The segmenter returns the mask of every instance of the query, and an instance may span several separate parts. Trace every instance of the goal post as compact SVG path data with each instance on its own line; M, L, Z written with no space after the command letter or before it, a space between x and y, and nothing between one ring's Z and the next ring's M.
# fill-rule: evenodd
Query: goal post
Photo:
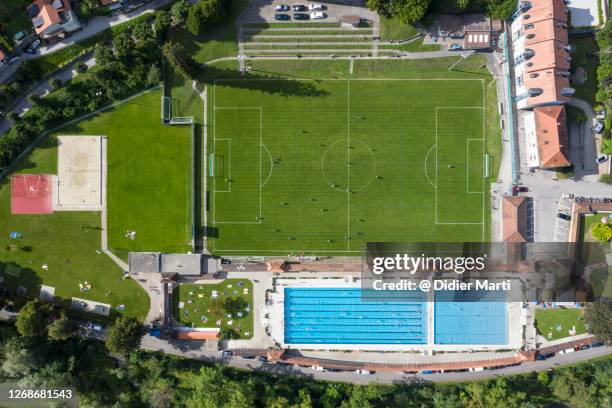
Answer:
M208 173L209 177L214 177L215 173L215 155L213 154L209 154L208 157Z
M170 98L166 96L162 96L161 99L161 119L163 123L168 123L171 119L171 102Z

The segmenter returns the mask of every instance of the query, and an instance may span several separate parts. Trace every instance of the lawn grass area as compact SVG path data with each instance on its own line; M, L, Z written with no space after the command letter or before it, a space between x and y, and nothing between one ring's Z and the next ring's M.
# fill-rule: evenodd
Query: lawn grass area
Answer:
M413 41L406 44L389 44L381 45L380 48L387 49L392 49L401 51L412 52L440 51L442 49L440 44L424 44L422 40L418 39L420 40Z
M219 58L236 56L238 52L235 21L249 3L249 0L235 0L232 4L229 15L225 19L223 24L215 25L211 26L198 36L194 36L184 28L177 28L171 31L168 35L169 40L180 43L184 47L187 52L196 62L203 63Z
M418 33L418 29L412 25L403 23L400 21L398 17L394 17L388 18L380 15L380 34L381 40L387 41L394 40L405 40L415 36Z
M20 31L23 30L31 31L33 29L31 21L28 17L26 10L26 7L32 2L29 0L2 0L0 3L0 27L9 39L11 42L14 35Z
M559 339L570 336L568 331L575 327L576 335L587 333L587 331L583 317L583 309L573 308L556 308L552 309L536 309L535 322L536 328L541 335L550 341ZM558 325L561 325L561 330L557 330ZM551 333L550 337L547 335Z
M14 290L19 286L27 287L27 296L33 298L38 296L41 283L55 287L55 295L68 302L71 297L78 297L111 304L113 308L120 304L125 304L124 314L143 320L149 309L149 297L138 283L131 279L122 280L122 270L105 255L97 254L96 250L100 250L100 224L101 220L99 212L57 212L51 215L10 215L10 178L5 178L0 185L0 263L13 263L22 268L21 276L17 279L1 273L7 280L4 285ZM51 137L43 142L24 160L18 166L16 171L22 173L57 173L57 146L55 138ZM81 293L77 284L87 281L92 284L91 290L86 293ZM23 237L17 240L9 239L9 234L12 230L22 233ZM11 245L16 245L17 249L14 253L5 249ZM49 270L42 269L43 264L49 264ZM0 265L0 270L4 270L4 265Z
M160 121L160 106L161 90L151 92L109 111L62 130L60 134L91 135L106 135L108 139L108 183L107 188L109 248L126 261L128 251L187 252L190 248L190 198L191 133L189 127L179 126L163 126ZM135 241L124 237L127 230L135 230L137 234Z
M592 234L592 229L596 224L600 222L602 217L607 216L607 214L595 214L593 215L579 215L581 216L579 232L579 242L600 242Z
M209 242L214 253L286 254L291 252L353 254L359 253L367 241L457 241L483 240L488 230L489 211L483 194L485 181L482 172L484 141L466 141L484 138L483 108L485 83L476 77L473 81L324 81L261 81L253 80L219 81L214 88L209 119L209 151L215 153L215 176L210 178L208 184L212 190L212 211L209 222L215 232ZM316 113L316 121L309 115L302 115L304 108Z
M181 284L172 291L172 311L174 319L184 326L191 327L217 327L234 330L240 325L239 339L248 339L253 337L253 286L251 281L247 279L227 279L219 283L213 284ZM239 309L244 316L238 317L234 311L231 318L227 317L228 311L223 309L220 313L210 306L215 302L225 301L229 298L240 299L237 303ZM217 291L217 300L213 299L212 291ZM216 325L217 319L222 321L221 327ZM183 308L178 307L180 302L184 303ZM204 316L208 321L201 320ZM231 326L227 323L232 320ZM246 311L247 305L250 312ZM249 292L244 294L245 289Z
M595 97L597 90L597 77L596 72L599 61L597 55L598 50L596 40L592 36L587 37L573 37L569 40L572 47L571 60L571 74L573 75L578 67L583 68L586 72L587 78L586 82L580 85L574 82L572 86L576 89L576 97L584 100L593 105L595 104Z
M601 267L592 271L590 277L589 281L594 289L594 296L595 298L599 297L612 298L612 280L610 279L612 268L610 267Z

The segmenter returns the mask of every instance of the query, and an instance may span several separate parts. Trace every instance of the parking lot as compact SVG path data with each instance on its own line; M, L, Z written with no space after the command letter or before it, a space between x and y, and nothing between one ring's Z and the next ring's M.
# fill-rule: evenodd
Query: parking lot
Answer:
M557 211L555 215L555 223L554 242L566 242L568 241L570 222L571 200L563 198L558 201L557 207ZM559 214L562 214L562 216L567 216L567 219L563 219Z
M294 11L276 11L274 6L281 5L286 5L290 7L297 4L307 6L316 3L323 5L323 11L327 16L325 19L313 20L317 22L336 22L340 21L342 16L351 15L356 15L373 22L377 17L376 13L365 8L365 0L346 0L339 2L330 3L306 1L291 1L293 2L278 0L256 0L251 2L250 6L244 11L240 18L240 23L283 23L274 19L275 14L279 13L286 14L293 17ZM309 15L312 11L300 11ZM292 17L288 22L295 22Z

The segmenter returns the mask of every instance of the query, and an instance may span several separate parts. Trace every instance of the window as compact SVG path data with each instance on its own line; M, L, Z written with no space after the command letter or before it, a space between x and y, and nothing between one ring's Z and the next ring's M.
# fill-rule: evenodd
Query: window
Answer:
M523 27L528 30L530 29L534 29L534 24L530 23L531 24L527 24Z
M526 38L528 39L532 39L535 38L536 35L533 33L529 33L531 34L528 34Z

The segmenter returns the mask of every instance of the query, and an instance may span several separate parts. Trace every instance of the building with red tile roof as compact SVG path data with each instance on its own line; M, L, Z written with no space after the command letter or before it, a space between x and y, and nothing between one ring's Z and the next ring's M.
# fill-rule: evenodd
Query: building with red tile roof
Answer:
M563 106L548 106L535 108L534 112L536 131L536 135L538 146L539 168L556 168L570 166L571 163L568 157L569 143L566 120L565 110Z
M502 202L502 207L503 229L502 233L504 242L527 242L526 234L527 226L527 211L526 198L521 196L504 196Z
M31 19L36 34L42 38L52 41L67 37L71 33L78 30L83 26L72 9L70 0L36 0L27 7L28 14Z
M570 100L575 91L570 85L570 67L571 59L568 41L568 10L564 0L532 0L520 2L521 13L512 24L515 84L517 107L522 110L532 110L532 112L521 114L526 135L528 166L546 169L571 166L567 151L569 146L565 109L561 106Z

